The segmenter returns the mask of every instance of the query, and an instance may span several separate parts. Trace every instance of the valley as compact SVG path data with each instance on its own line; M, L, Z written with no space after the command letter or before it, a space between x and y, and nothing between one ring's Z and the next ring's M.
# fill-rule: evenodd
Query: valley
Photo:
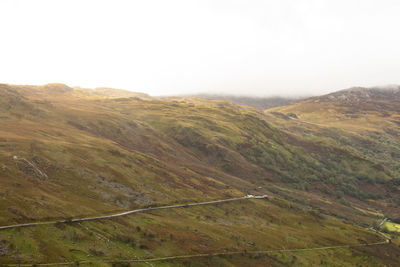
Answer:
M359 88L340 91L331 95L302 99L264 110L219 99L214 100L195 97L176 97L156 98L144 94L109 88L89 89L58 84L39 86L24 86L0 84L0 266L52 264L56 263L104 266L148 266L147 261L157 260L157 266L244 266L381 266L396 266L400 255L400 239L395 232L388 233L390 240L370 229L384 218L394 221L400 217L400 168L399 164L400 136L399 89L388 90Z

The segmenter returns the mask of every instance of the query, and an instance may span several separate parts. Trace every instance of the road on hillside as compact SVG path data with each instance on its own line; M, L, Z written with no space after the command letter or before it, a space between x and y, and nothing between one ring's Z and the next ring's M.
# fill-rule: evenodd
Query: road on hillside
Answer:
M19 224L4 226L0 226L0 230L11 229L16 228L29 227L41 225L46 225L60 223L72 223L88 221L101 220L114 218L129 215L134 213L138 213L164 209L169 209L187 207L206 205L216 204L225 202L229 202L250 199L263 199L269 197L266 195L258 196L250 195L246 195L248 196L227 199L204 202L193 203L173 205L166 206L152 207L145 208L132 210L124 212L117 213L109 215L105 215L93 217L80 218L59 220L42 222L38 222Z
M334 246L317 247L309 248L287 249L257 250L259 251L242 251L220 252L211 253L195 254L181 255L161 257L156 258L138 259L116 260L87 260L71 262L45 263L38 263L34 265L39 266L69 266L77 264L77 263L82 264L117 263L127 263L144 262L148 263L150 262L169 261L182 259L186 259L206 257L215 257L233 255L258 255L276 253L292 253L308 251L325 250L339 249L348 248L354 248L372 246L383 245L389 243L389 239L385 236L385 241L365 244L342 245ZM20 263L18 264L9 264L9 266L32 266L32 263Z
M378 231L371 228L366 229L372 231L384 238L384 241L364 244L354 244L308 248L286 249L258 250L259 251L236 251L220 252L201 254L178 255L154 258L140 259L114 260L103 260L95 261L87 260L70 262L46 263L36 263L35 266L68 266L78 264L113 263L155 262L160 261L166 261L204 257L209 257L246 254L255 254L260 255L280 252L281 253L292 253L305 251L326 250L345 248L354 248L361 247L382 245L390 243L390 237ZM149 211L163 209L168 209L185 207L207 205L249 199L259 199L268 198L268 195L258 196L248 195L244 197L234 198L204 202L155 207L151 207L142 209L138 209L104 216L92 217L78 219L54 221L50 222L42 222L23 224L4 226L0 227L0 230L5 229L24 227L47 224L77 222L107 219L128 215L130 214ZM15 264L9 264L9 266L32 266L32 263L17 263Z

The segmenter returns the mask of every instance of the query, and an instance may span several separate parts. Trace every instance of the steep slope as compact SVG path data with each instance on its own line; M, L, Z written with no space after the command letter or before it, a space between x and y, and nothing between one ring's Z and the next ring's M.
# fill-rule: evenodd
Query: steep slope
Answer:
M392 187L386 195L390 202L387 204L386 211L398 212L398 204L400 200L396 194L400 173L400 99L400 89L397 85L389 88L353 88L322 96L299 101L290 105L267 110L266 114L282 129L300 135L305 139L315 142L323 142L338 146L359 155L369 161L373 162L391 178ZM378 190L381 183L376 179L371 180L365 172L361 172L358 177L368 182L372 190ZM391 199L396 203L391 204Z
M0 225L103 214L135 208L221 199L249 194L268 194L276 197L269 201L256 200L239 204L231 203L216 207L187 208L180 211L166 211L121 218L110 221L88 222L80 224L47 226L0 231L0 263L13 263L19 259L25 262L48 262L96 259L126 259L130 257L150 257L223 251L265 250L276 248L294 248L379 242L382 238L364 229L338 221L338 217L365 227L378 217L375 213L384 212L387 192L396 195L398 191L390 192L394 177L374 162L355 152L323 140L313 141L294 132L282 130L275 115L270 116L249 107L238 106L227 101L190 98L171 100L152 99L145 95L114 90L92 90L70 87L60 84L51 84L44 86L22 86L0 85L0 199ZM215 260L217 265L241 265L248 260L261 265L266 258L233 257ZM326 258L333 261L338 255L357 254L360 262L366 261L370 252L351 249L333 253ZM283 265L295 259L277 254L267 257L271 265ZM319 254L299 255L299 265L310 265ZM323 192L330 189L327 185L338 187L339 200ZM388 261L376 254L372 263L378 264ZM369 180L379 182L378 189L369 187ZM190 262L201 265L211 261L198 259Z

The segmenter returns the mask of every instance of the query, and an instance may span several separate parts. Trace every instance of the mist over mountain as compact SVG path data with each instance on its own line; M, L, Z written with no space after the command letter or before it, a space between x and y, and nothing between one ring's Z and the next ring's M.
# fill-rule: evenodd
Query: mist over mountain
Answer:
M240 105L246 105L263 110L281 106L289 105L290 103L303 100L316 101L350 101L367 102L373 100L385 99L400 100L400 85L389 85L385 86L363 87L354 87L319 96L285 96L280 96L262 97L241 95L219 94L210 94L206 93L187 95L181 97L196 97L208 99L228 100Z
M202 94L185 95L185 97L196 97L208 99L228 100L240 105L247 105L262 110L268 109L274 107L286 105L294 101L299 100L306 98L307 97L285 97L277 96L267 97L247 96L243 95L243 96L236 95L222 94L210 94L204 93Z
M400 267L400 46L400 1L382 0L295 1L291 0L246 1L242 0L158 0L146 1L11 0L1 1L0 84L0 266L165 267L337 267Z

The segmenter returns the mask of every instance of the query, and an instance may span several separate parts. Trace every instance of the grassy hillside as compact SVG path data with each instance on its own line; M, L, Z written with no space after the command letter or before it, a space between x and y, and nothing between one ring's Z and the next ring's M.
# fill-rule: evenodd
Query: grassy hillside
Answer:
M0 225L103 214L148 206L205 201L249 194L266 194L276 197L268 201L259 200L169 211L158 211L111 220L0 231L0 263L62 261L140 258L227 251L261 250L359 244L380 241L381 237L360 227L368 227L388 210L389 201L398 197L396 170L394 161L382 166L383 155L367 156L361 146L347 147L335 141L319 129L332 129L307 120L299 112L297 120L289 113L290 106L266 114L250 107L239 106L227 101L192 98L154 99L146 95L107 88L95 89L71 88L62 84L51 84L44 86L14 86L2 84L0 90ZM238 255L229 257L213 257L161 263L167 265L242 265L250 262L261 266L267 262L276 266L296 263L300 266L340 263L352 266L356 263L373 265L391 264L391 259L363 248L348 248L328 252L286 253L274 253L263 256ZM384 245L396 255L397 249L394 244ZM302 128L313 134L303 134Z
M386 184L389 188L386 192L381 191L380 195L384 195L386 200L385 211L391 213L398 213L398 207L400 203L400 199L397 193L399 184L400 172L399 158L400 142L400 89L393 88L389 89L374 88L370 89L362 88L353 88L328 95L297 102L291 105L267 110L266 115L280 129L294 133L309 141L325 143L342 148L365 159L374 164L377 169L381 169L390 179L385 181L377 177L373 179L365 171L357 174L358 179L366 182L370 186L362 185L361 187L378 191L381 186Z
M365 230L344 224L333 218L322 218L317 214L303 209L287 202L277 201L254 200L246 202L224 204L214 207L210 206L158 211L115 219L111 221L79 223L81 224L45 226L15 230L0 231L1 246L6 247L7 257L1 258L3 263L19 261L24 262L57 262L81 260L102 260L143 259L162 256L233 251L243 252L243 255L218 258L208 257L190 260L165 262L159 266L184 266L189 262L195 266L208 265L227 265L234 264L239 266L253 263L261 266L267 263L278 266L294 263L307 266L319 264L324 261L328 266L339 261L335 258L343 254L347 260L339 262L350 265L354 263L364 263L370 266L382 264L382 259L375 258L370 262L367 253L360 253L357 248L336 250L311 253L274 253L255 257L246 255L246 251L280 249L304 248L348 244L360 244L380 241L379 236Z

